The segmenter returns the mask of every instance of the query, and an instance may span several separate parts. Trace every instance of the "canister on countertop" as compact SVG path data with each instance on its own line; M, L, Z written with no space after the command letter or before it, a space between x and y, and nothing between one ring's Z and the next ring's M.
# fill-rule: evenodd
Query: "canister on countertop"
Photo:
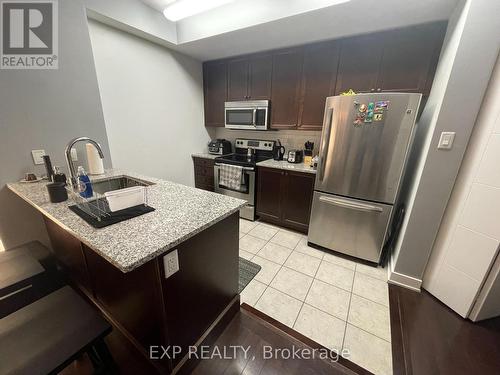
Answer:
M314 144L313 142L307 141L304 145L304 161L303 159L304 164L309 165L311 164L313 152Z
M67 200L68 198L66 187L65 183L58 182L54 182L46 185L48 191L50 202L55 203L63 202Z

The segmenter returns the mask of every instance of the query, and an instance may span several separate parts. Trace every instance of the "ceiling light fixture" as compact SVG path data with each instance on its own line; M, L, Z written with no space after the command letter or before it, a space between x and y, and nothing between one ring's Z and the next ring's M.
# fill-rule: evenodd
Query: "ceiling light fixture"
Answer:
M195 15L220 6L229 3L234 0L178 0L173 3L165 8L163 12L164 16L168 19L175 22L184 18Z

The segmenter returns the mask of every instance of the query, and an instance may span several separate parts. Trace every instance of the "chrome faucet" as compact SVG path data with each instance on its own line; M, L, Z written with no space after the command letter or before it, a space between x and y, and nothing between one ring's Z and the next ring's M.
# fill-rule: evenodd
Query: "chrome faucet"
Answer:
M81 141L85 141L94 145L98 152L101 159L104 159L104 155L101 146L95 141L87 137L79 137L70 141L67 145L65 149L65 154L69 172L71 184L75 187L76 177L75 166L74 166L71 155L71 150L75 144Z

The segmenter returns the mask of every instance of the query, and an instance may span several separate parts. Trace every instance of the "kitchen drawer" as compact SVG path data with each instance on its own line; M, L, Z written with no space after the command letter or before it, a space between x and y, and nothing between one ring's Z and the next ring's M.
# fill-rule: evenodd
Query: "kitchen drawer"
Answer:
M310 225L308 235L308 242L346 254L373 262L379 262L381 252L392 211L391 205L370 202L346 198L330 194L314 192Z

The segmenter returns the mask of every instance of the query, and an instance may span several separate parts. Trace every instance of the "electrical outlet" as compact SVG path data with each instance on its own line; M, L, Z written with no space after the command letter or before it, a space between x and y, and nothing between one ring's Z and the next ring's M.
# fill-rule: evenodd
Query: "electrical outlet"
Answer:
M45 151L46 150L33 150L31 151L33 159L35 165L40 165L44 164L43 156L46 154Z
M165 274L165 278L168 278L179 270L178 252L177 249L176 249L163 257L164 269Z
M77 150L74 148L72 148L71 151L71 157L72 161L78 161L78 157Z

